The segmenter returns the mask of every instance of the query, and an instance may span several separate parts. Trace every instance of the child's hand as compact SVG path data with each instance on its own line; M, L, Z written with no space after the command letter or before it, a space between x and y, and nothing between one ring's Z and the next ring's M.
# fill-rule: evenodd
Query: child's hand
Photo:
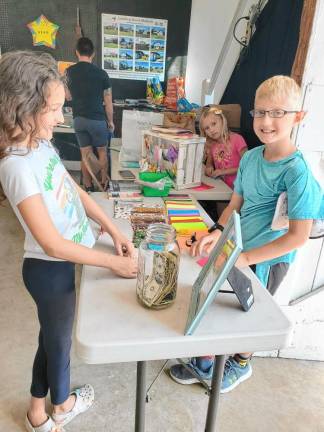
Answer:
M135 256L135 252L134 245L125 237L120 233L118 235L112 236L116 251L119 256L126 256L132 258L136 257Z
M223 175L222 170L218 169L214 170L213 171L212 176L215 177L219 177Z
M138 267L137 260L136 258L117 256L111 255L110 258L109 266L110 268L115 274L124 278L135 278L137 275Z
M203 254L204 251L208 256L215 246L221 235L221 231L217 230L212 233L203 237L197 242L193 243L193 244L190 250L190 255L193 256L199 256Z
M212 176L213 174L213 167L209 166L206 166L205 169L205 175L208 176Z

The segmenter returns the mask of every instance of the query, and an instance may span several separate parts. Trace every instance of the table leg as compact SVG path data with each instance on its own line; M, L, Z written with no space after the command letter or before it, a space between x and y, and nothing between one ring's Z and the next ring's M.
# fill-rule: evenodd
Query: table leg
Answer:
M145 432L145 414L146 392L146 372L147 362L143 361L137 361L137 372L136 395L136 400L135 423L135 432Z
M110 181L111 177L111 155L110 140L109 140L107 148L107 156L108 170L107 174Z
M225 355L215 356L213 374L211 386L211 392L209 397L209 401L206 420L205 432L216 432L216 426L217 412L219 400L221 386L224 368L225 360Z

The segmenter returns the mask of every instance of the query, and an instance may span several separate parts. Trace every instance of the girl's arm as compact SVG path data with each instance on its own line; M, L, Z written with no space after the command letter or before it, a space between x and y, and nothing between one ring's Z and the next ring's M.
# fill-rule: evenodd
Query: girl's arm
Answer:
M228 175L236 174L238 170L238 167L233 168L219 169L213 170L212 176L216 177Z
M246 267L253 264L256 264L282 256L300 247L305 244L309 237L313 221L314 220L289 220L289 229L287 233L281 237L263 246L250 250L246 252L242 252L236 264L237 267Z
M207 157L207 159L205 169L205 175L208 176L212 176L214 171L214 163L211 155L210 153Z
M107 216L101 208L78 184L74 182L79 194L82 203L85 209L87 216L96 222L102 227L103 231L107 232L111 236L113 240L118 254L122 255L126 252L129 256L134 257L134 247L132 243L124 237L122 233L119 230Z
M135 260L130 257L117 256L96 250L74 243L73 241L64 239L57 230L52 221L49 215L46 207L40 194L36 194L25 199L18 204L18 209L25 222L34 238L48 256L80 264L84 264L108 268L117 274L124 277L136 277L137 265Z

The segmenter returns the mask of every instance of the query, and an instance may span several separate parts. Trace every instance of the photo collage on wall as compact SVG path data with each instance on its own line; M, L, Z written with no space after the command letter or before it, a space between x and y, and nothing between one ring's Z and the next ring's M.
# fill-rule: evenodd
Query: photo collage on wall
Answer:
M167 20L135 17L107 14L102 14L102 66L107 72L111 78L115 78L145 80L150 77L159 77L160 81L164 81L166 47L167 35Z

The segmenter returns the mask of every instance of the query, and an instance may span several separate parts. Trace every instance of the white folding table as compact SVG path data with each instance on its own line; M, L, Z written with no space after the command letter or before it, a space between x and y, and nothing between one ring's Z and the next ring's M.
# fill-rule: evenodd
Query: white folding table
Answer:
M193 282L202 269L188 254L181 257L177 297L175 303L169 308L162 310L151 310L145 308L138 303L135 290L136 280L119 278L107 269L88 266L84 266L82 275L77 320L76 342L78 355L87 364L100 364L137 361L137 376L135 432L145 432L145 409L146 387L145 379L146 361L207 355L215 355L216 365L213 376L206 421L206 432L216 431L216 419L220 388L225 359L225 355L240 352L249 352L278 349L286 346L291 328L291 324L268 292L264 289L250 269L244 271L252 279L255 302L249 312L242 311L236 296L219 293L193 335L184 337L184 332ZM112 252L112 242L108 235L104 235L97 241L96 248ZM95 200L112 216L112 202L99 194L94 194ZM127 221L118 219L114 221L126 236L131 237L131 227Z
M189 194L193 196L198 200L225 201L230 201L233 191L223 180L219 179L215 179L206 176L202 173L202 183L212 187L208 189L189 188L180 190L172 189L170 193L175 194ZM122 178L119 173L119 170L129 170L136 176L138 176L139 168L126 168L122 167L119 161L119 151L122 146L114 143L119 141L114 139L111 145L111 150L115 150L111 152L111 178L114 180L121 180Z

